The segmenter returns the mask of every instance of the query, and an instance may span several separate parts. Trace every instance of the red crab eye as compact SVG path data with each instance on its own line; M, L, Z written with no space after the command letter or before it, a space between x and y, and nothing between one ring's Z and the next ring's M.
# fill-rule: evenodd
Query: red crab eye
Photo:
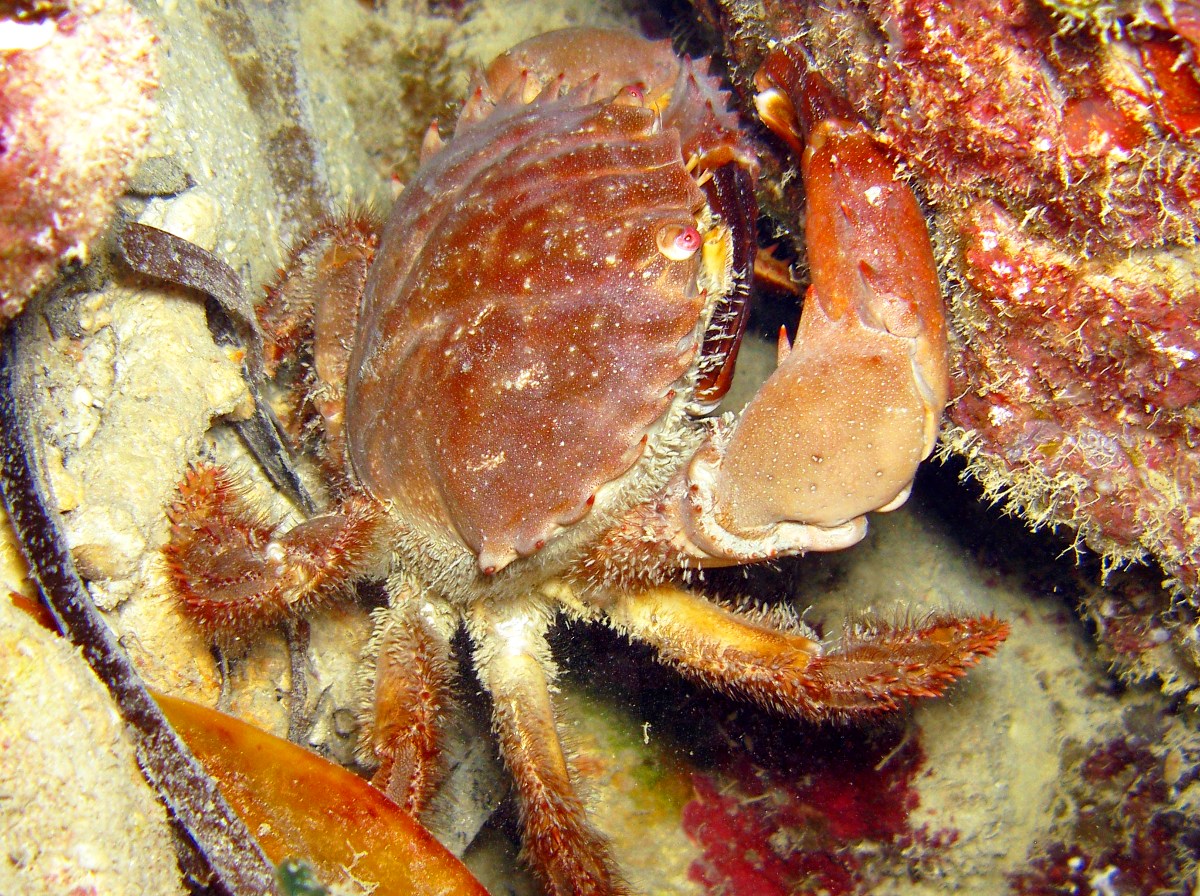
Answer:
M645 85L639 81L622 87L614 100L619 104L641 106L645 106Z
M657 236L657 245L660 252L669 259L675 261L681 261L689 259L700 249L703 239L699 231L692 226L667 225L659 230Z

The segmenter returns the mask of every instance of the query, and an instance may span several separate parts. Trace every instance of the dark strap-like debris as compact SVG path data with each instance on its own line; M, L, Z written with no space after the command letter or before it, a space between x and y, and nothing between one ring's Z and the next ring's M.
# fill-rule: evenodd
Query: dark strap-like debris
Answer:
M244 376L254 402L254 413L248 420L234 422L234 426L243 442L262 467L271 482L308 514L316 513L315 503L291 464L291 455L277 418L261 395L263 376L263 344L253 307L237 274L225 263L201 247L163 230L135 222L126 225L116 240L122 257L129 267L141 274L196 290L207 297L209 327L217 344L241 346L245 351Z
M31 447L30 426L17 391L14 370L19 349L21 326L8 329L0 358L0 492L30 568L31 574L62 633L82 650L83 656L108 690L135 739L140 768L169 811L192 850L180 860L185 872L209 892L231 896L255 896L276 892L274 870L243 822L236 816L216 787L163 717L115 637L97 611L77 572L55 513L51 510Z

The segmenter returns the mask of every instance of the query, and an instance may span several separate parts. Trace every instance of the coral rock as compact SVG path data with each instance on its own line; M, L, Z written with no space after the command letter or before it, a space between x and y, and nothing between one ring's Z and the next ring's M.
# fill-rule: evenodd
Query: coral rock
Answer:
M1195 587L1200 555L1195 519L1200 515L1200 456L1194 448L1194 405L1200 397L1200 296L1193 273L1198 253L1135 253L1127 257L1081 261L1050 242L1030 237L1004 209L986 201L971 209L962 230L964 267L973 295L960 303L969 349L960 355L958 379L963 394L954 412L953 446L968 457L987 489L1017 503L1037 523L1071 522L1091 545L1112 559L1134 559L1151 552L1185 587Z
M123 190L149 134L157 76L153 34L146 19L121 0L84 0L53 6L45 17L12 18L0 13L0 321L18 314L29 294L47 283L65 259L86 259L88 248L111 216L113 204Z

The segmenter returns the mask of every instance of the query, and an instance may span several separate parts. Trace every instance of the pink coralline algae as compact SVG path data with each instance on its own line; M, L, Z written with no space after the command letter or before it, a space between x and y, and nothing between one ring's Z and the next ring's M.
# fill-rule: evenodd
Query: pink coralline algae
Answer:
M1148 548L1189 587L1194 586L1200 555L1195 520L1200 513L1200 454L1195 449L1194 405L1200 394L1200 293L1181 292L1180 286L1194 275L1184 260L1166 253L1153 260L1080 261L1049 242L1028 237L1009 213L994 203L979 203L971 211L962 232L968 280L984 319L970 332L971 351L962 354L960 372L965 390L953 414L962 431L960 443L969 456L987 454L987 463L1005 463L1012 472L1006 488L1029 491L1021 496L1025 514L1040 524L1070 518L1090 545L1113 557L1136 556L1140 545ZM997 475L988 468L985 482Z
M65 260L86 260L89 247L110 219L114 203L124 189L148 136L157 74L153 35L146 19L121 0L82 0L68 3L39 4L26 13L7 4L0 13L0 322L16 315L30 294L48 283Z
M1037 3L1026 0L983 0L962 4L899 1L870 5L889 36L883 50L886 74L879 93L862 98L876 106L880 127L909 164L929 199L941 211L954 213L993 198L1016 215L1024 230L1074 249L1078 258L1129 247L1156 247L1168 242L1193 243L1200 229L1200 172L1196 152L1200 123L1194 49L1148 4L1138 25L1126 20L1116 34L1083 25L1070 28Z

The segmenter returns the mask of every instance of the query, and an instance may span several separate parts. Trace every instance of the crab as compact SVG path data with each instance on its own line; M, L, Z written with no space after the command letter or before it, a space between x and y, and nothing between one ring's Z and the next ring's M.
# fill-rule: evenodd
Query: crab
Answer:
M850 717L893 710L909 697L933 696L1004 641L1005 622L943 613L898 625L858 621L837 644L826 644L790 613L726 605L697 593L688 583L705 569L849 547L865 536L867 512L896 508L907 498L916 467L934 445L948 389L946 331L934 259L919 205L878 146L794 51L780 49L763 69L759 105L766 123L802 155L812 282L794 341L780 333L777 368L740 414L719 413L741 340L755 258L755 151L707 61L678 57L668 45L622 31L587 29L549 33L516 46L477 76L450 140L430 126L420 167L384 225L361 217L330 222L299 247L260 311L268 374L295 372L295 440L315 447L328 480L329 508L288 529L249 507L235 478L222 467L197 462L181 485L165 555L170 585L190 616L218 641L235 639L348 594L363 579L383 580L387 594L364 665L362 759L377 769L373 781L415 816L429 806L441 773L438 744L452 689L451 639L465 626L479 679L493 701L493 730L519 796L525 858L550 894L613 894L627 891L606 844L589 823L556 729L552 693L556 670L545 636L557 616L607 623L697 682L796 718Z

